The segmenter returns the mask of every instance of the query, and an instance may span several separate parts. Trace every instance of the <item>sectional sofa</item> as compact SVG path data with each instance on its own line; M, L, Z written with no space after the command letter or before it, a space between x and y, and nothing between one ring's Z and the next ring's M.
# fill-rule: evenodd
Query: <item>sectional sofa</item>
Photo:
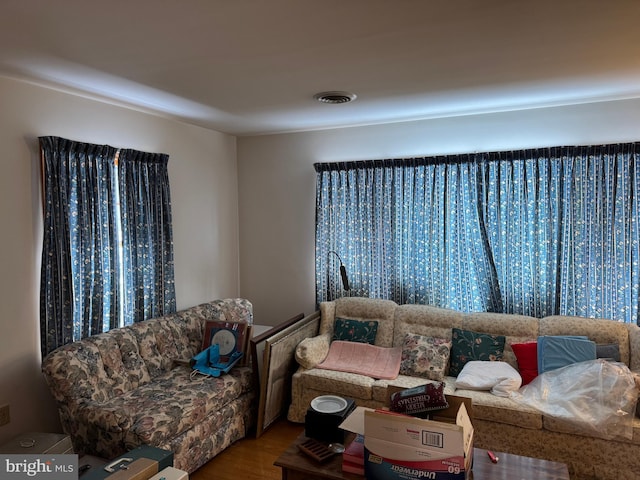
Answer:
M336 321L345 319L377 324L375 345L383 347L402 347L408 334L452 340L453 328L506 337L502 359L517 370L519 365L511 345L535 341L541 336L579 335L587 337L599 345L616 346L620 361L634 371L640 370L640 327L613 321L563 316L552 316L540 319L519 315L488 313L465 313L423 305L400 305L388 300L348 297L320 304L321 320L317 336L303 340L296 349L296 358L300 365L292 379L292 401L287 415L290 421L303 422L311 401L315 397L329 394L353 398L357 405L378 408L388 405L388 387L413 387L433 381L422 376L400 374L394 379L376 379L365 375L324 369L317 367L326 357L333 339ZM629 420L633 430L631 438L604 439L574 428L571 423L556 418L506 396L497 396L490 392L456 388L456 377L449 375L450 363L444 374L445 394L472 398L476 447L567 463L573 479L605 479L610 480L637 479L640 475L640 420L631 413Z
M111 459L141 445L148 445L172 451L174 455L174 467L191 473L228 446L243 437L254 424L254 380L249 366L236 366L228 373L216 378L193 374L188 360L201 350L207 322L233 322L252 326L252 304L245 299L223 299L209 302L158 318L111 330L56 349L43 360L42 371L57 405L63 429L71 437L75 452Z

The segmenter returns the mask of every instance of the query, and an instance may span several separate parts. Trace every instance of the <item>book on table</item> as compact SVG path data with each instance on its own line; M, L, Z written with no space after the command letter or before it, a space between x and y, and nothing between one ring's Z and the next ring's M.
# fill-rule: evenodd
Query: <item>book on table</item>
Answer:
M350 444L345 449L343 453L342 464L342 470L346 472L364 475L364 435L358 434Z
M343 461L342 468L343 472L351 473L364 476L365 474L365 469L364 465L361 465L353 463L347 461Z

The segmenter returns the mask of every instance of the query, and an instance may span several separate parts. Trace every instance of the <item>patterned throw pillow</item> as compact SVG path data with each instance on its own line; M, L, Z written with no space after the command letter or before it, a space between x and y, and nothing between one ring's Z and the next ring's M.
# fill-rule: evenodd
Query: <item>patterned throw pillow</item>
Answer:
M445 374L445 370L449 362L450 350L452 345L451 341L443 338L430 337L412 333L408 333L405 337L402 350L400 373L404 375L422 377L438 381L443 381Z
M332 341L337 340L365 343L373 345L375 344L376 334L377 334L378 322L374 320L356 320L337 317L334 324L334 329Z
M505 343L505 336L499 335L493 335L455 328L452 328L452 344L450 358L450 366L449 375L457 377L466 363L471 360L480 361L499 361L503 359L503 354Z

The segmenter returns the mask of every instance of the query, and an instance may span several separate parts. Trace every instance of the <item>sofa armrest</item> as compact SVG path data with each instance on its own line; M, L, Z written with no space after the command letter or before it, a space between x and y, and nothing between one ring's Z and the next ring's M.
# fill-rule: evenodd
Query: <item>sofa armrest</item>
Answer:
M624 325L627 327L629 334L629 367L632 371L636 371L640 373L640 327L634 324L628 323Z
M74 421L79 424L92 425L101 430L112 432L123 432L129 430L133 424L132 419L125 408L117 406L112 407L104 405L98 402L84 402L82 407L77 409L74 413Z
M304 368L309 369L313 368L322 362L326 357L329 351L329 347L331 342L331 333L326 333L313 337L307 338L301 341L296 348L295 357L298 363Z

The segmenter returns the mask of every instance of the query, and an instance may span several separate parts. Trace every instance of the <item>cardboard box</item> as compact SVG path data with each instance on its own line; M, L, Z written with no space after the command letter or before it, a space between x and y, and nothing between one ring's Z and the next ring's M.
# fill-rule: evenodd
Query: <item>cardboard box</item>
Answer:
M167 467L149 479L150 480L188 480L189 476L187 472L173 467Z
M50 433L32 432L19 435L8 442L0 446L0 453L5 454L73 454L74 452L70 437L66 434Z
M158 463L154 460L146 458L140 458L133 461L126 466L126 469L117 470L108 477L109 480L147 480L158 472Z
M473 447L473 427L464 402L454 402L458 406L438 412L439 420L429 420L377 410L364 412L365 470L367 480L464 480L469 477L472 465Z
M173 452L146 445L144 445L131 450L125 454L115 459L106 465L93 467L81 476L82 480L98 480L123 478L128 480L133 477L137 480L146 480L165 468L173 466ZM131 467L135 463L136 467L133 471ZM143 474L138 470L143 468ZM139 476L134 477L134 473ZM141 463L137 460L143 460Z

